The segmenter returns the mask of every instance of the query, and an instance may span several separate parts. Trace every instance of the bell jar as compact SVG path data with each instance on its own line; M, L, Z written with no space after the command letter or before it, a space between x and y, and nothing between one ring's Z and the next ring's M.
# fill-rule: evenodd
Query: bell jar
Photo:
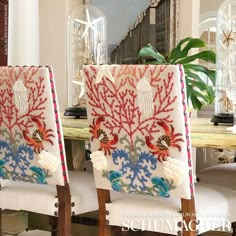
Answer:
M236 0L225 0L221 5L218 11L217 16L216 46L216 53L217 57L216 66L216 84L215 91L216 95L215 100L215 109L214 122L216 126L219 123L233 123L234 119L233 120L236 104L236 40Z
M78 118L81 116L86 116L86 105L85 98L84 83L82 69L83 65L92 64L107 64L108 59L107 50L107 27L106 18L102 11L96 7L88 4L80 5L73 9L69 15L67 21L67 68L68 90L68 108L63 115L74 116Z

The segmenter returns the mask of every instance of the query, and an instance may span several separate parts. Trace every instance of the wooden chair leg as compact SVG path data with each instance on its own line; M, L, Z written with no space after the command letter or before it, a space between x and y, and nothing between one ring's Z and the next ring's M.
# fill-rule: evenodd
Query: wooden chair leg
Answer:
M99 227L98 232L98 236L111 236L111 226L108 224L110 223L106 221L106 216L107 212L106 211L105 204L110 202L110 194L109 190L99 189L97 189L98 200L99 210L98 225Z
M128 231L122 231L122 227L118 226L113 226L112 229L112 235L119 236L127 236L128 235Z
M121 231L121 236L128 236L128 232L126 231Z
M59 205L58 212L58 236L70 236L71 234L71 196L69 186L69 184L65 184L65 186L57 186L57 192Z
M58 226L58 218L53 216L49 216L49 223L51 227L51 236L57 236Z
M196 228L196 218L195 203L194 198L189 199L191 200L185 199L181 199L182 212L183 216L183 223L184 221L182 228L183 226L182 235L185 236L195 236L197 235Z
M233 222L231 225L233 232L232 231L232 236L236 236L236 222Z

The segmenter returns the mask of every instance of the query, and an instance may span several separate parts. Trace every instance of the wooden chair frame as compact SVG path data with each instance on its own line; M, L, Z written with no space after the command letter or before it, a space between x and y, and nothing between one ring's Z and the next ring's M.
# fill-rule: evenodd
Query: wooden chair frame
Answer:
M182 233L180 230L178 233L179 235L188 236L193 236L197 235L196 224L197 224L196 217L195 204L195 200L196 199L192 198L190 200L186 199L181 199L182 210L183 220L184 224L183 225L181 221L182 227ZM97 189L99 208L99 223L98 221L99 229L98 236L111 236L112 229L111 231L112 226L110 225L108 220L106 220L106 215L110 214L109 213L106 209L105 204L111 202L110 194L110 190L101 189ZM185 226L189 227L187 228L187 230ZM159 234L157 231L157 235Z

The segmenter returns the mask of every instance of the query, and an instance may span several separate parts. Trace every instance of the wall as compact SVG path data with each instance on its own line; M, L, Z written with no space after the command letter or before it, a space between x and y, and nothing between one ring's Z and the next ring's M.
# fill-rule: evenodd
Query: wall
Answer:
M59 104L62 113L67 106L67 72L66 51L66 25L67 17L72 8L78 4L82 4L82 0L40 0L39 10L40 26L40 65L51 65L53 68L56 82L56 86L58 94Z
M199 12L200 11L196 10L200 8L200 0L179 0L179 19L178 38L177 42L178 41L188 36L198 37L199 23Z
M219 7L224 0L213 0L215 1L209 0L200 0L200 13L211 11L217 11Z
M38 65L39 63L39 4L39 0L9 0L9 9L8 32L8 65Z

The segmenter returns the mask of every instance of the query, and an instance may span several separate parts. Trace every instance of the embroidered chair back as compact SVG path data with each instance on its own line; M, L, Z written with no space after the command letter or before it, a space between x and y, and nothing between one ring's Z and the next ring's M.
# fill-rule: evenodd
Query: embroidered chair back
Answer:
M130 193L137 193L165 197L174 196L189 199L193 193L193 187L188 123L188 116L186 100L184 75L183 70L181 65L104 65L100 66L92 65L84 66L84 71L87 105L87 109L91 139L91 148L92 152L91 157L93 163L96 186L98 188Z
M56 94L54 87L54 82L53 73L50 67L44 67L11 66L7 67L0 67L0 178L41 184L63 185L68 181L62 131L61 127Z

